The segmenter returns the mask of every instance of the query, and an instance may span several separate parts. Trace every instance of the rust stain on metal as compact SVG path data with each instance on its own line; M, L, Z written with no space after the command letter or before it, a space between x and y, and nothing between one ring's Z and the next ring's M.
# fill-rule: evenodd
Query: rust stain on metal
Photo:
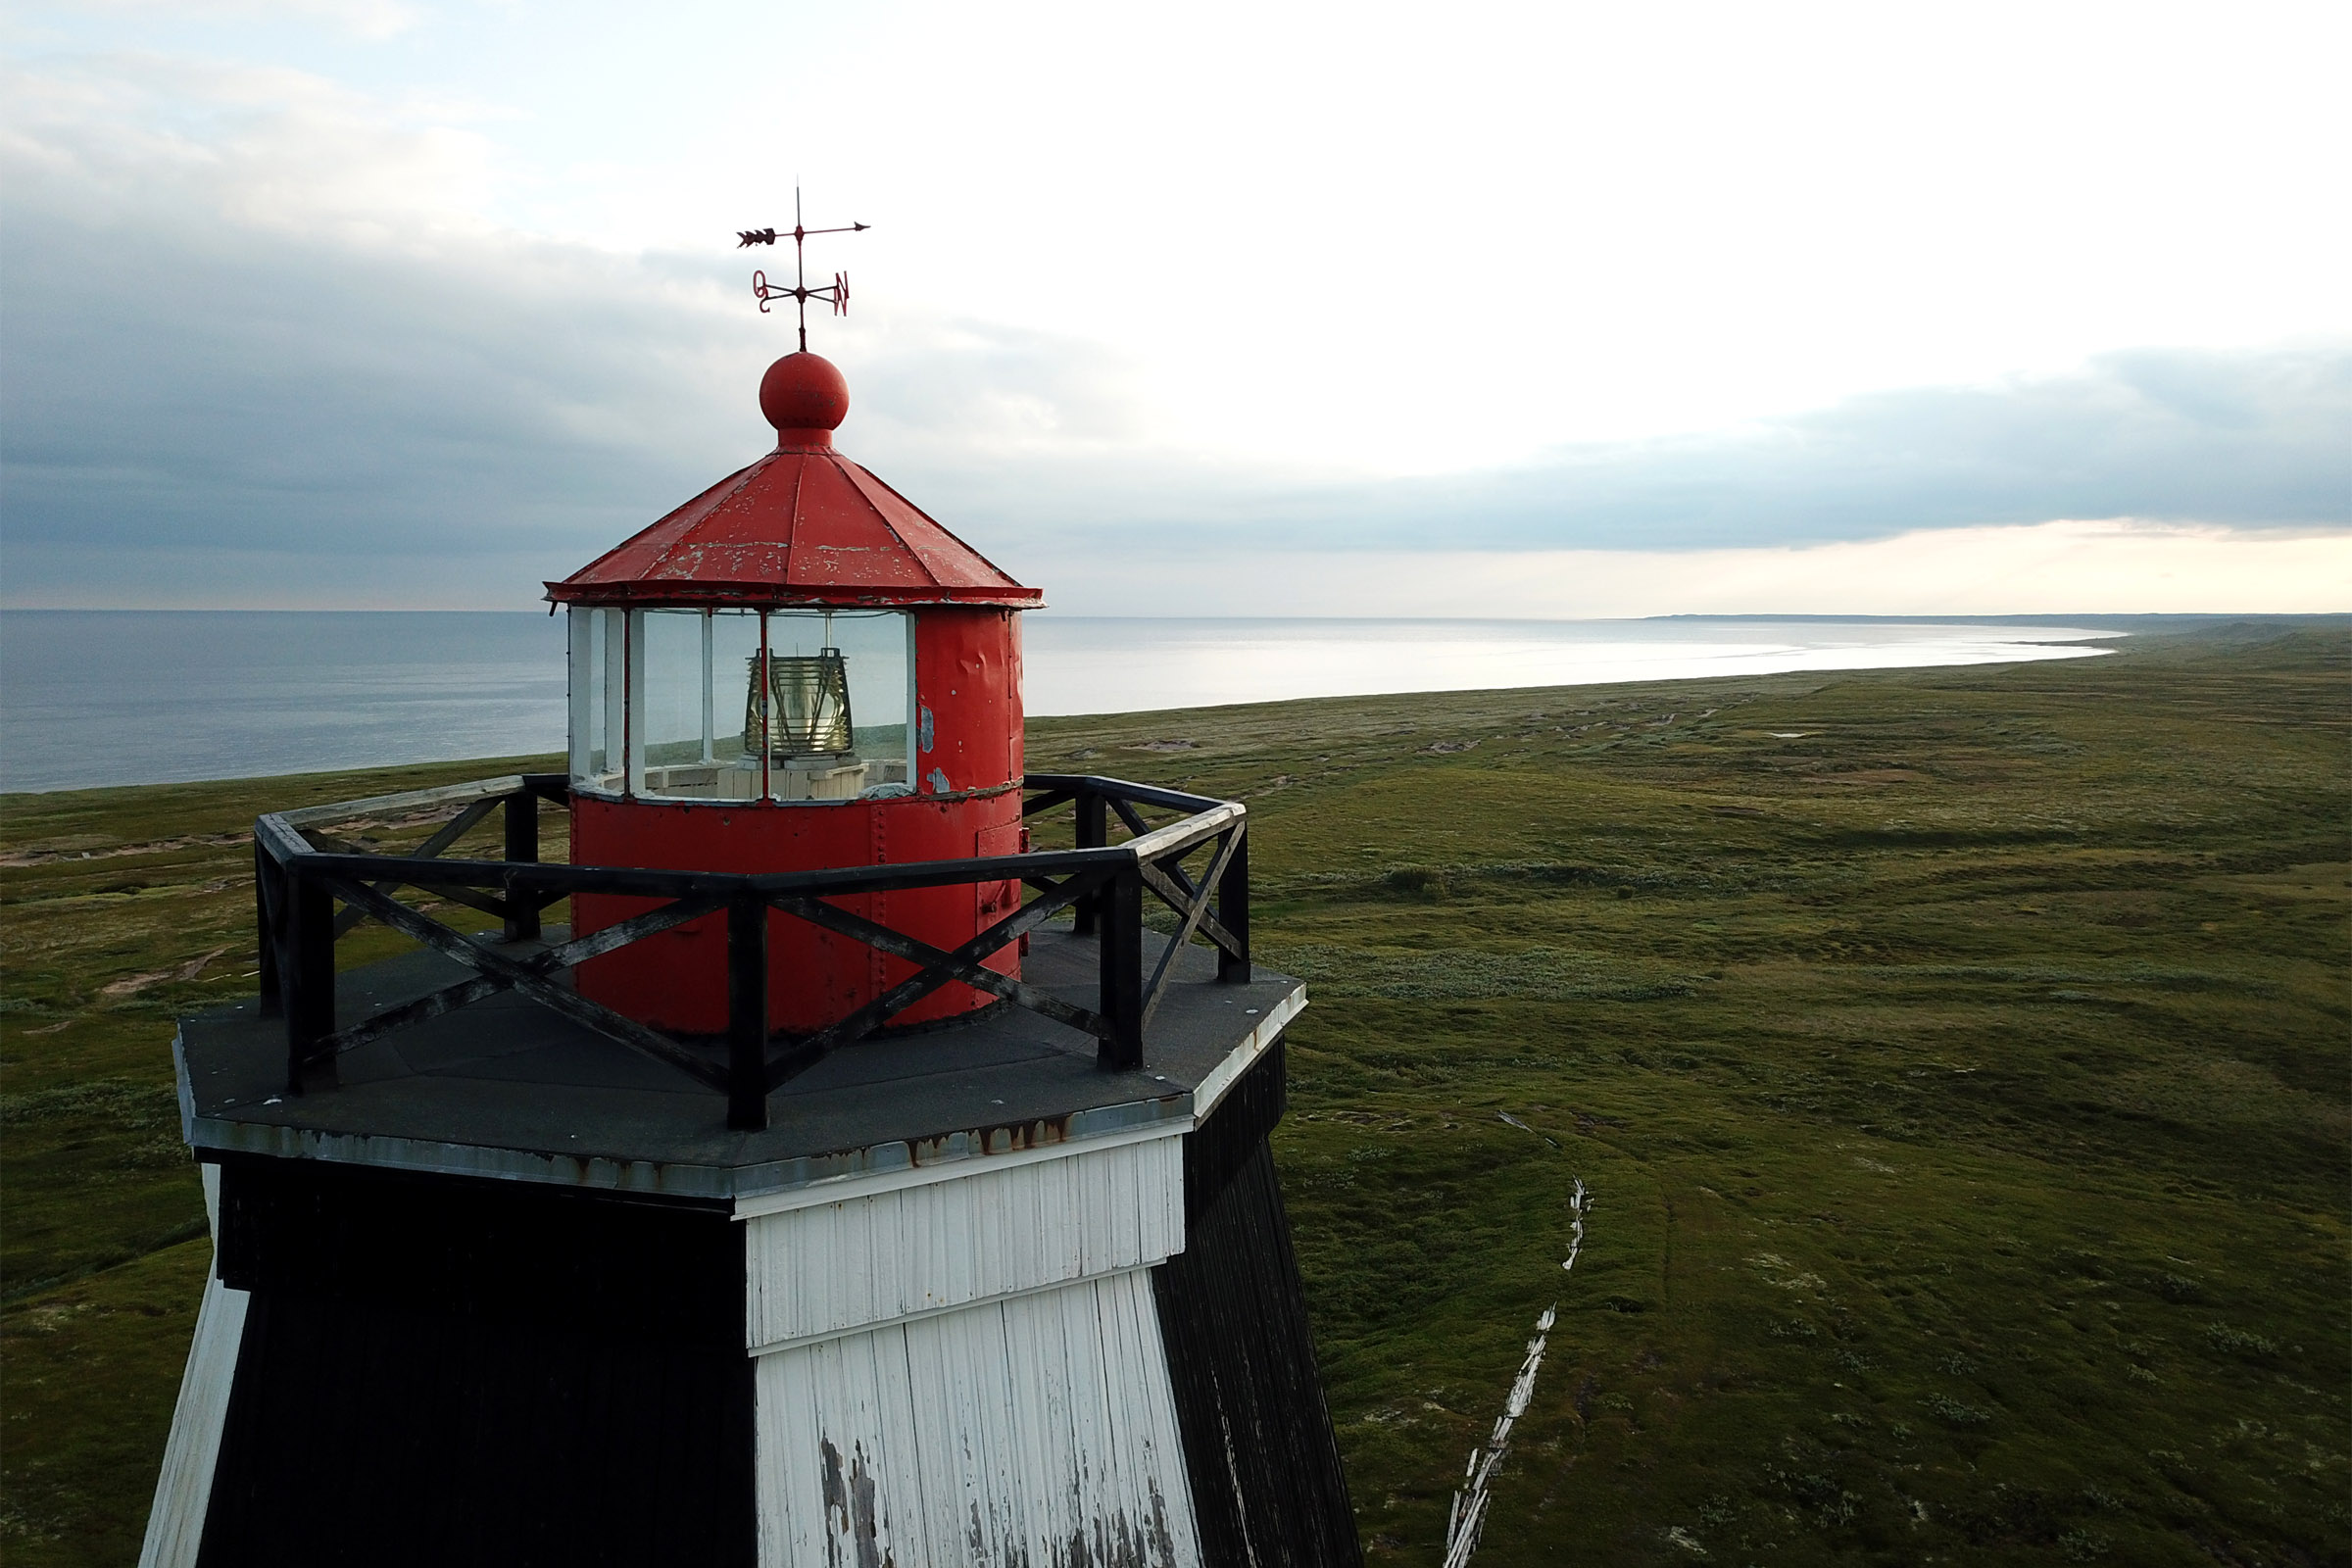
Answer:
M987 1156L1062 1145L1069 1141L1071 1112L1055 1116L979 1127L932 1138L903 1140L909 1167L920 1167L969 1158L968 1150L976 1146Z

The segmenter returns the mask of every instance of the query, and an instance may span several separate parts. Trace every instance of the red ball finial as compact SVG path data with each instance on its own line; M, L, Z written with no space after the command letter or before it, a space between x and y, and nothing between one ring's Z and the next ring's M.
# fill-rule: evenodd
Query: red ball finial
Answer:
M803 351L776 360L764 373L760 390L760 412L777 430L779 448L831 446L831 432L845 419L850 403L846 380L838 368L820 356Z

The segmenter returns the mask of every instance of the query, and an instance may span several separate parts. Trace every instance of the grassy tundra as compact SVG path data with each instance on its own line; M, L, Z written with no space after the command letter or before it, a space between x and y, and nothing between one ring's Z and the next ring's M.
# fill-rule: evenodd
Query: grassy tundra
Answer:
M1372 1563L1437 1561L1453 1480L1494 1417L1539 1311L1559 1302L1548 1355L1500 1475L1480 1563L2352 1563L2352 1294L2347 1291L2351 639L2330 627L2247 627L2051 664L1335 701L1032 724L1031 760L1248 797L1263 956L1310 980L1313 1004L1293 1030L1293 1113L1276 1141L1364 1542ZM256 810L499 772L484 761L294 779L9 798L0 831L6 938L0 1553L15 1565L132 1561L207 1259L199 1190L177 1133L168 1050L172 1014L251 990L247 825ZM1583 1257L1561 1274L1574 1180L1594 1195Z

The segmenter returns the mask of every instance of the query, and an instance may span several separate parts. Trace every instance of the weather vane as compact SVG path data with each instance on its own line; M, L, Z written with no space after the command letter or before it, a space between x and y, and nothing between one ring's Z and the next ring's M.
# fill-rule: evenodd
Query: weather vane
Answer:
M799 309L799 350L808 352L806 306L812 297L830 303L836 316L846 315L850 295L846 272L836 272L832 284L811 288L806 284L805 262L805 238L817 234L863 231L871 226L860 222L829 228L808 229L802 221L800 187L795 188L795 225L788 231L796 246L796 284L788 288L769 284L762 270L754 271L754 291L762 315L767 313L770 299L793 298ZM739 249L755 245L775 245L781 232L771 227L739 232Z

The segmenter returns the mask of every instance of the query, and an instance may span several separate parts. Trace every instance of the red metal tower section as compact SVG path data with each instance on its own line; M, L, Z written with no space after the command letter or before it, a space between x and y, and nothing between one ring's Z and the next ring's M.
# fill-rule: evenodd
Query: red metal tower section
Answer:
M547 590L571 619L571 858L579 865L776 872L1004 855L1019 850L1023 755L1019 611L1042 605L1041 591L1020 585L832 445L850 401L840 370L804 351L776 361L762 377L759 403L777 433L777 448ZM723 911L589 960L577 969L580 992L657 1028L713 1035L727 1028ZM915 969L856 941L781 916L769 926L770 1027L790 1033L817 1029L869 1001ZM1018 882L860 895L840 905L940 949L954 950L1019 903ZM575 931L587 935L659 902L584 895L573 900ZM956 1015L992 1000L953 982L897 1018L902 1025ZM992 966L1017 974L1018 954L1007 948Z

